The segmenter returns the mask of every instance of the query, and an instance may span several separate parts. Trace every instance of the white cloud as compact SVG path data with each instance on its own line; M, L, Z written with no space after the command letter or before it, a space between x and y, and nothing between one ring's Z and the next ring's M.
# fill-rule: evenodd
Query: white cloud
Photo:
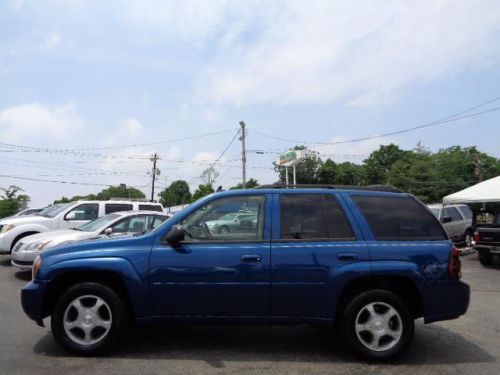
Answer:
M49 48L53 48L56 46L61 43L62 39L61 35L58 33L52 33L46 37L45 41L45 45Z
M500 46L498 42L500 26L500 11L495 1L474 2L445 0L434 2L386 2L382 4L378 1L344 2L326 0L313 2L297 1L285 2L277 14L263 25L258 38L243 46L241 37L231 44L221 46L216 63L207 69L207 79L203 95L217 102L241 105L270 102L285 103L326 103L337 100L346 100L353 105L373 105L391 100L407 87L426 83L436 78L449 76L472 67L481 68L500 63Z
M76 135L78 131L84 127L84 123L78 114L75 107L70 104L60 106L48 107L35 103L10 107L0 110L0 131L2 138L5 142L27 144L34 143L39 144L43 141L51 141L52 148L59 148L52 142L66 140Z

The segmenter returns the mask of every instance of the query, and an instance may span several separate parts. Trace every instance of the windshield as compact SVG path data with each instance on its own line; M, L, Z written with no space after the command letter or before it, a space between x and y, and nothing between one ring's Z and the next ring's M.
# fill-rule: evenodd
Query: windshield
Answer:
M103 229L116 220L116 219L121 217L121 215L115 214L109 214L102 217L85 224L74 229L76 229L82 231L91 232Z
M43 210L38 214L45 217L53 218L70 206L73 203L68 203L64 204L59 204L51 206Z

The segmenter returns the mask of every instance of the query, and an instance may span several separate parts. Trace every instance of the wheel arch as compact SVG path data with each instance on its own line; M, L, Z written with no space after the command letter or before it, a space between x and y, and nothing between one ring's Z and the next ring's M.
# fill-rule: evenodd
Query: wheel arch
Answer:
M394 293L399 296L410 311L414 319L424 316L424 305L422 295L416 283L411 277L400 275L370 275L356 278L349 280L344 286L339 296L336 308L335 316L338 317L342 311L353 297L365 291L376 289L383 289Z

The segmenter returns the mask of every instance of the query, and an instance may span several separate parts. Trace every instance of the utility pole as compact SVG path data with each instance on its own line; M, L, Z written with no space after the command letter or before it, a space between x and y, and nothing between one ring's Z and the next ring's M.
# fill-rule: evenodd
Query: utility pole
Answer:
M159 160L159 156L156 152L155 154L151 156L150 160L153 162L152 177L152 182L151 197L150 201L152 202L154 201L154 197L155 181L156 175L158 175L160 174L160 170L156 168L157 159L158 160Z
M246 132L245 130L246 124L242 121L239 122L241 129L241 135L239 139L242 143L242 186L244 190L246 187L246 155L245 138Z

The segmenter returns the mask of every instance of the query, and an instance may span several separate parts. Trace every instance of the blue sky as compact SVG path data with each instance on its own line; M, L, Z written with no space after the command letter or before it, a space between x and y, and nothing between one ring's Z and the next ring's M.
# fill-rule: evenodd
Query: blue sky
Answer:
M202 172L229 144L241 119L248 125L248 148L278 152L295 144L266 138L251 130L291 139L329 142L385 133L422 124L462 110L500 95L500 8L496 1L315 1L109 1L9 0L0 2L0 143L56 149L107 147L153 142L228 130L215 136L148 146L100 150L98 156L16 151L0 146L0 174L54 180L103 184L125 183L141 187L148 194L148 154L160 153L160 187L180 177L196 185ZM396 136L356 143L316 148L321 153L337 155L334 160L359 161L380 145L393 142L409 150L420 141L432 150L453 145L476 145L482 150L500 158L498 143L500 111L478 117ZM0 186L19 185L33 198L32 206L44 205L60 197L99 191L99 187L16 180L0 176ZM216 185L232 186L240 181L238 162L240 143L235 141L216 167L221 175ZM250 153L248 175L266 184L277 179L271 167L275 154L258 155Z

